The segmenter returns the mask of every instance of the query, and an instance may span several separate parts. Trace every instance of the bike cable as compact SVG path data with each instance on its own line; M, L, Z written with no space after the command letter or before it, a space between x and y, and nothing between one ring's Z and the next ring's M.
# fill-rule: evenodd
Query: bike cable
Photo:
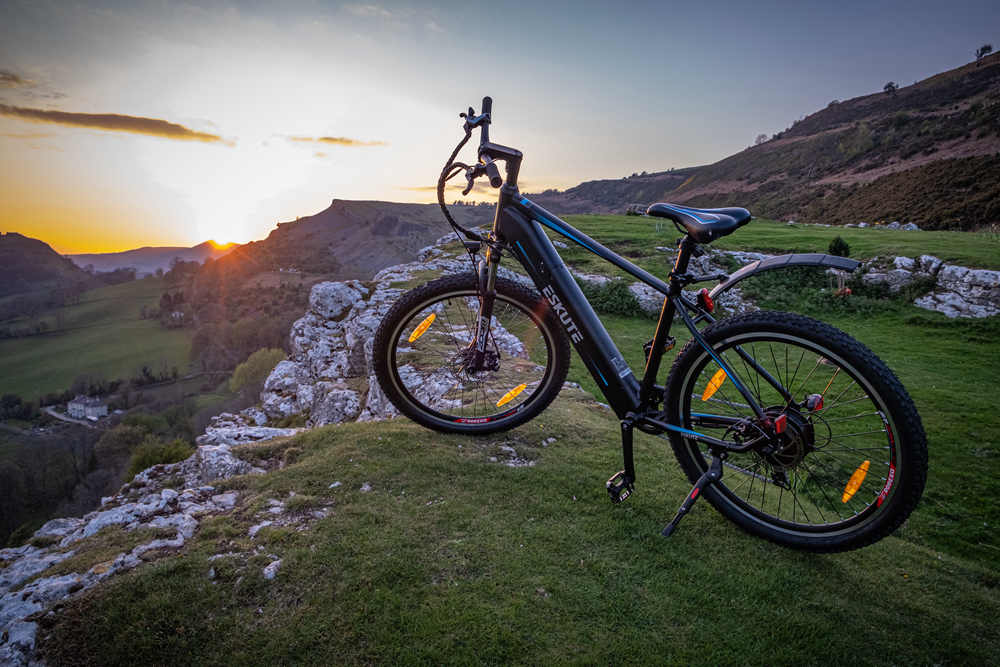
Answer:
M485 240L478 234L460 225L452 216L447 208L444 196L445 189L447 181L463 171L467 171L470 167L463 163L454 161L460 151L468 141L472 134L472 130L468 125L465 129L465 135L453 151L443 169L437 185L437 195L439 205L447 221L469 255L473 266L473 271L477 271L476 252L469 247L462 238L462 234L468 239L475 242L481 243Z

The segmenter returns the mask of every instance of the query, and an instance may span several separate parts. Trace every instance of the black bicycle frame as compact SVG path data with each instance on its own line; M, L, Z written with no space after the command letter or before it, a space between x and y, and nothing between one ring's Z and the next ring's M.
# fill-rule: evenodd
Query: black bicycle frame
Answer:
M675 431L711 445L734 451L737 446L654 417L657 403L663 400L663 387L657 385L656 380L674 316L679 313L692 335L724 370L758 417L763 417L763 411L729 365L715 353L696 327L696 320L712 320L711 315L681 295L684 283L678 276L685 274L696 243L684 236L669 281L665 282L620 256L548 211L520 195L516 186L510 186L509 181L501 190L493 226L493 237L520 261L563 325L571 341L615 413L622 420L629 419L649 429ZM649 356L640 381L625 360L542 227L551 229L626 272L665 295ZM498 251L490 247L482 267L484 289L500 258ZM712 417L728 422L739 421L726 417ZM487 323L490 309L486 306ZM741 450L752 444L746 443Z

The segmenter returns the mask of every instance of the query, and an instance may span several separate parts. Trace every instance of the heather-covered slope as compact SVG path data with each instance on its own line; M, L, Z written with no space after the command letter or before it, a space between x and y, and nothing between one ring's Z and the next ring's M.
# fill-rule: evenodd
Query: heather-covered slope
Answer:
M621 211L627 204L669 200L696 206L743 205L761 217L836 223L887 220L911 221L926 229L977 229L1000 223L1000 53L946 72L889 93L882 92L843 101L834 101L765 142L707 166L630 177L617 181L591 181L561 193L545 192L534 198L559 213Z

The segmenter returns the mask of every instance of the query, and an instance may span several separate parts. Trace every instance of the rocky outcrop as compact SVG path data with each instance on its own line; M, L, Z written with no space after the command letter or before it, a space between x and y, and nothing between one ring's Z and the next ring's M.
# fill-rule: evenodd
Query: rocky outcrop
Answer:
M884 284L894 293L921 281L930 288L929 292L915 299L914 304L919 307L939 312L951 318L962 317L980 318L1000 314L1000 271L969 268L946 264L933 255L923 255L917 258L895 257L890 260L874 259L864 265L862 279L866 284Z
M388 268L376 274L373 282L366 285L358 281L320 283L312 289L307 313L293 324L290 336L292 349L288 359L279 363L266 380L261 397L261 409L271 420L297 415L307 415L307 424L312 427L362 418L369 421L393 416L397 413L382 393L374 379L371 360L372 342L376 328L393 303L404 292L392 284L410 280L415 272L431 270L443 274L470 270L468 262L433 256L428 247L420 252L427 260Z
M940 312L951 318L960 317L972 317L981 318L1000 314L1000 271L973 269L951 265L943 265L937 274L937 281L934 290L928 294L917 299L914 303L919 307Z
M111 576L133 568L158 554L169 553L182 547L194 534L201 520L206 516L230 510L238 503L238 492L221 493L209 483L237 475L264 472L233 455L228 444L214 439L218 444L201 445L190 458L180 463L154 466L138 474L115 495L104 499L100 508L81 517L53 519L42 526L25 546L0 550L0 665L34 665L33 653L38 625L34 617L54 603L94 586ZM138 540L138 544L108 560L74 572L43 576L46 570L75 556L86 542L110 526L129 531L154 528L157 537Z

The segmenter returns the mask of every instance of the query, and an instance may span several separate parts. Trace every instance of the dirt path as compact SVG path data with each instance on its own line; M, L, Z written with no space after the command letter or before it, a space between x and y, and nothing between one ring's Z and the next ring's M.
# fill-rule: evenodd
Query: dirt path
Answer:
M49 415L64 422L72 423L85 426L89 428L95 428L95 425L85 420L83 420L72 418L62 413L57 412L51 407L49 406L42 409Z

